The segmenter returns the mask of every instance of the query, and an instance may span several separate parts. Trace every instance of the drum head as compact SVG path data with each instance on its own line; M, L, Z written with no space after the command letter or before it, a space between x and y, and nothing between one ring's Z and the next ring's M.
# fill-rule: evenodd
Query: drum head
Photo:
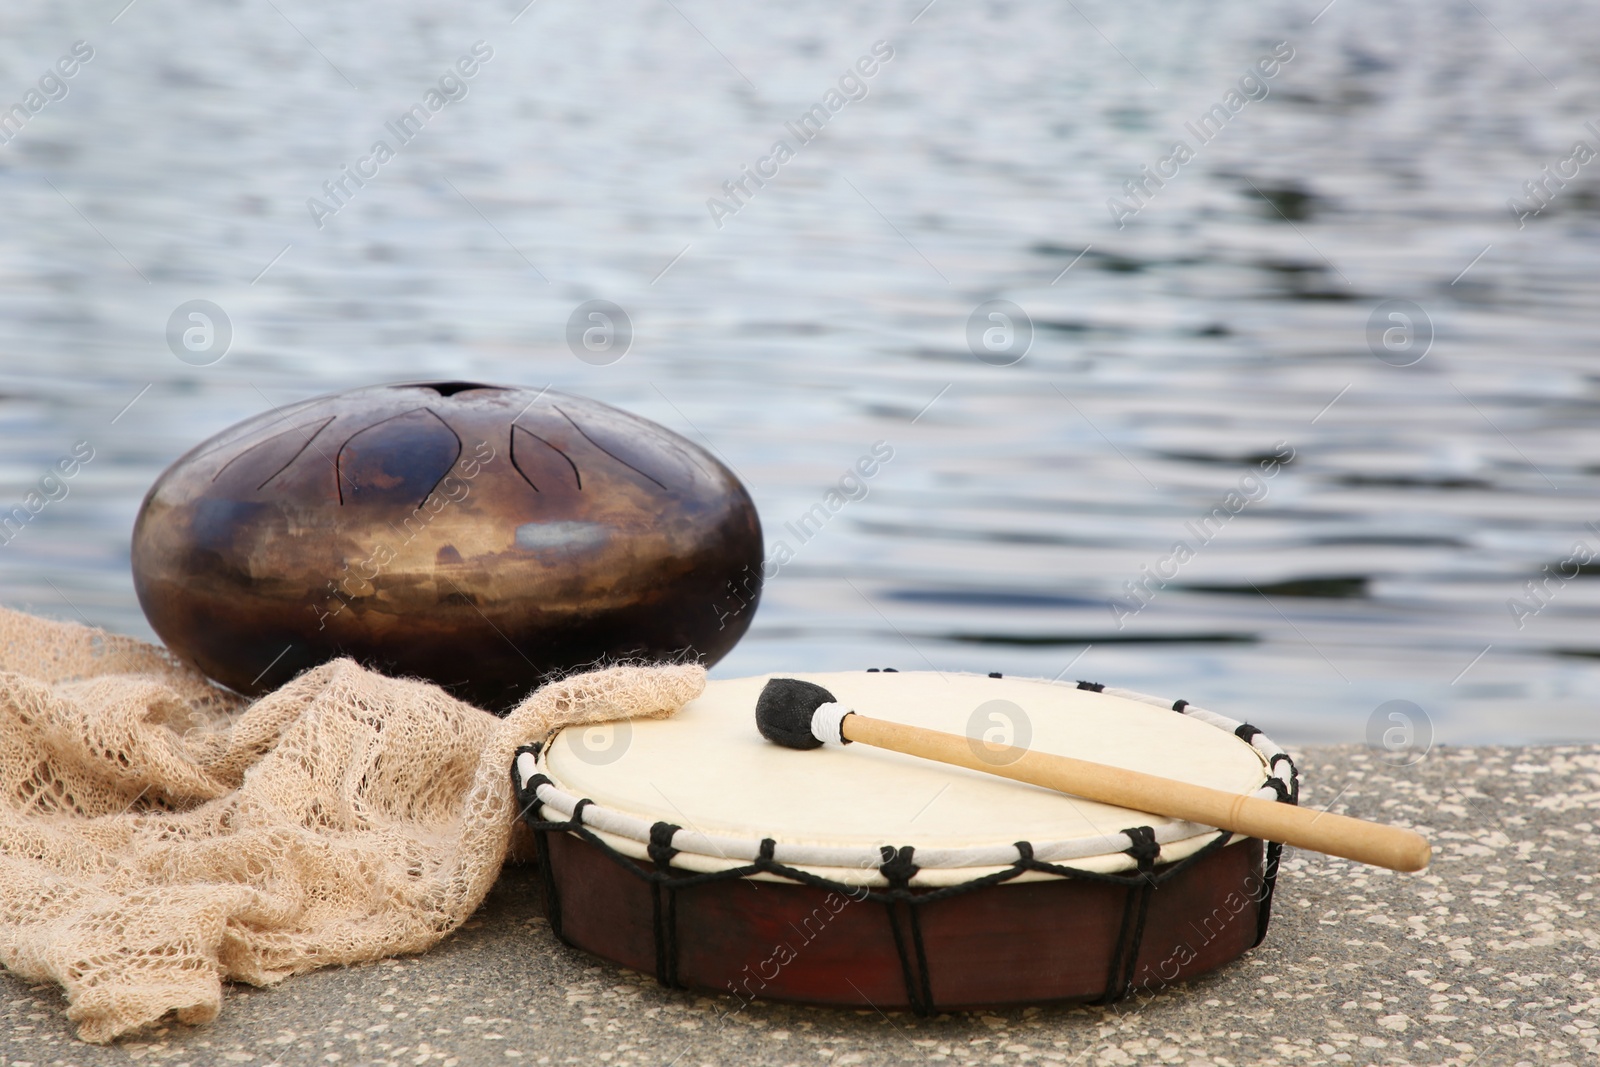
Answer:
M1151 826L1162 849L1162 864L1191 855L1215 835L1210 828L1085 800L998 777L861 745L796 751L762 739L753 717L756 699L771 675L709 682L703 694L670 718L564 729L546 746L538 761L554 788L541 794L545 819L562 820L585 797L583 821L616 851L645 858L652 824L667 822L683 828L673 838L674 866L703 871L727 870L753 860L763 839L775 840L777 861L846 884L882 885L880 846L913 846L919 870L913 885L951 885L1004 869L1017 860L1017 841L1030 842L1037 859L1105 873L1129 869L1127 827ZM922 672L782 674L816 683L861 714L967 736L984 752L984 739L1139 770L1235 793L1271 796L1267 756L1210 713L1182 714L1144 698L1033 680Z

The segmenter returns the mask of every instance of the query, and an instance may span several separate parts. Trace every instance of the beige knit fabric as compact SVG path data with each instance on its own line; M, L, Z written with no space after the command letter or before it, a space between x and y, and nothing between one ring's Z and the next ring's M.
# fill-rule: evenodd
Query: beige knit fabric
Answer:
M384 677L347 660L325 664L251 703L217 687L158 647L85 627L0 609L0 963L23 978L59 982L84 1040L106 1042L174 1012L182 1022L208 1022L219 1013L223 980L265 984L316 968L426 950L474 912L500 871L516 814L509 776L515 747L564 724L670 714L702 691L705 671L698 666L614 667L575 675L536 691L504 720L451 698L433 685Z

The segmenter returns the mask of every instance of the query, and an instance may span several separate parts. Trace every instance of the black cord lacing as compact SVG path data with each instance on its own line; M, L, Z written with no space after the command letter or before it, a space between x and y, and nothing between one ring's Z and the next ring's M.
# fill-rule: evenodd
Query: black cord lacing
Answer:
M1122 830L1132 843L1124 852L1134 859L1140 884L1131 887L1125 897L1121 928L1108 970L1107 986L1098 1003L1107 1004L1123 998L1131 988L1145 927L1151 893L1157 883L1153 877L1154 864L1160 853L1160 845L1156 842L1153 827L1140 826Z
M656 977L664 987L677 988L682 986L677 977L678 957L676 931L677 888L672 877L671 859L679 852L671 844L672 838L681 827L662 821L652 824L647 852L659 873L665 877L650 882L652 898L652 929L656 952Z
M920 869L914 862L914 848L910 846L895 847L881 846L882 861L878 868L880 874L885 878L896 898L885 905L910 1005L916 1014L927 1017L937 1013L933 1006L931 980L915 897L909 890L909 882ZM903 912L910 937L902 932L901 917Z

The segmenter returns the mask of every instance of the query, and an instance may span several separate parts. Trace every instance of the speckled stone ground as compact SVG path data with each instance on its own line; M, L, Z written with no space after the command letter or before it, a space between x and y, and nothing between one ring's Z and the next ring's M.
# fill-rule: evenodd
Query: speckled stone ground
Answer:
M1436 843L1436 864L1422 875L1398 875L1308 853L1291 853L1285 864L1274 925L1265 945L1218 973L1145 999L1107 1008L1055 1007L934 1018L755 1004L735 1013L736 1001L662 990L653 980L556 944L542 917L531 872L510 868L476 918L428 955L290 979L276 988L232 990L217 1023L194 1029L175 1024L109 1048L86 1046L72 1036L58 991L0 977L0 1067L142 1062L163 1067L209 1064L557 1065L932 1064L1322 1064L1589 1065L1600 1063L1600 930L1594 900L1600 857L1600 746L1439 749L1415 767L1395 768L1364 748L1323 748L1300 755L1309 804L1416 827Z

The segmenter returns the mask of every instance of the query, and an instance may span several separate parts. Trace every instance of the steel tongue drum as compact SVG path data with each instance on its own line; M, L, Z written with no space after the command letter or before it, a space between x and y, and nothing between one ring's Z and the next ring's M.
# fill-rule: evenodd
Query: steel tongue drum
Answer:
M735 476L706 451L660 426L592 400L553 392L466 382L432 382L372 387L308 400L243 422L196 447L161 475L143 502L133 533L132 566L136 592L151 625L172 650L218 681L247 695L271 690L307 668L343 655L393 675L425 678L480 706L503 712L546 679L597 662L696 658L709 664L723 657L747 630L759 596L763 540L753 501Z

